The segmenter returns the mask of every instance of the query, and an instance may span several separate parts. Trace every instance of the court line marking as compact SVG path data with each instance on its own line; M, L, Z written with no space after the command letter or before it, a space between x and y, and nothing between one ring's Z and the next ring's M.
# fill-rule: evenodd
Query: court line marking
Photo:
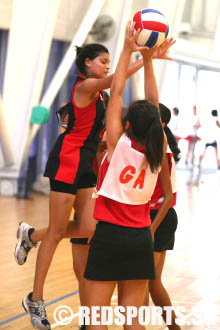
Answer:
M71 293L66 295L53 300L50 302L46 304L45 305L45 306L49 306L54 304L58 302L74 295L79 293L79 290L78 290L76 291L75 291ZM3 324L7 324L16 320L22 317L27 315L28 314L26 311L25 313L19 314L15 316L0 322L0 326L5 325Z

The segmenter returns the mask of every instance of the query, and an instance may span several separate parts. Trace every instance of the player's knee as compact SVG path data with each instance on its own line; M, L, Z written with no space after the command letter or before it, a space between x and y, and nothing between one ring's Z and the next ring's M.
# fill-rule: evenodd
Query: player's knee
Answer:
M94 232L96 227L96 223L93 219L93 221L88 221L85 223L78 221L78 224L77 224L79 232L83 234L86 237L90 237Z
M67 228L61 227L62 228L58 228L50 229L48 233L48 237L49 239L54 241L59 242L64 238L65 238L67 232Z

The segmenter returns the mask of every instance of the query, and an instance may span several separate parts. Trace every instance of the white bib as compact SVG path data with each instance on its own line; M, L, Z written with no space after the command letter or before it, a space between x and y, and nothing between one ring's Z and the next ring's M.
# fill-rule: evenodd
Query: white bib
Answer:
M131 141L124 133L119 140L113 153L107 172L100 188L98 194L122 203L136 205L146 204L151 198L157 181L158 173L152 173L149 164L146 164L146 159L143 153L131 147Z

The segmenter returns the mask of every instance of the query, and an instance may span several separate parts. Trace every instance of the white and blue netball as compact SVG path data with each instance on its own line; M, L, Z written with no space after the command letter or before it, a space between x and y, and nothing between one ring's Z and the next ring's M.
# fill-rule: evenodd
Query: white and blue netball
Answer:
M138 27L141 31L139 35L137 40L137 44L141 46L146 46L150 48L152 48L161 44L162 44L167 37L169 32L169 27L168 22L165 16L160 12L156 10L152 9L145 9L140 11L139 11L134 15L133 20L136 24L135 23L135 28L137 31Z

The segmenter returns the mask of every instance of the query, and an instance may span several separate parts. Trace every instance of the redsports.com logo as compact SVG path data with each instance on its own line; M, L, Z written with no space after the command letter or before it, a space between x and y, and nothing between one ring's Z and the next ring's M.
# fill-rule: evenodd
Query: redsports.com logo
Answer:
M52 326L53 328L59 325L68 325L72 323L75 318L78 318L78 325L112 325L114 324L118 326L128 325L132 325L134 319L138 319L139 324L144 326L151 325L163 325L164 323L161 313L165 313L166 325L172 325L172 311L174 311L176 316L175 323L181 326L185 325L192 326L214 326L220 313L220 307L214 304L210 305L204 304L197 304L192 307L189 312L184 306L178 306L174 307L170 306L165 306L162 308L158 306L142 306L138 308L134 306L117 306L113 307L109 306L93 306L90 308L86 306L80 306L75 314L72 309L68 306L63 305L56 308L53 315L55 322Z

